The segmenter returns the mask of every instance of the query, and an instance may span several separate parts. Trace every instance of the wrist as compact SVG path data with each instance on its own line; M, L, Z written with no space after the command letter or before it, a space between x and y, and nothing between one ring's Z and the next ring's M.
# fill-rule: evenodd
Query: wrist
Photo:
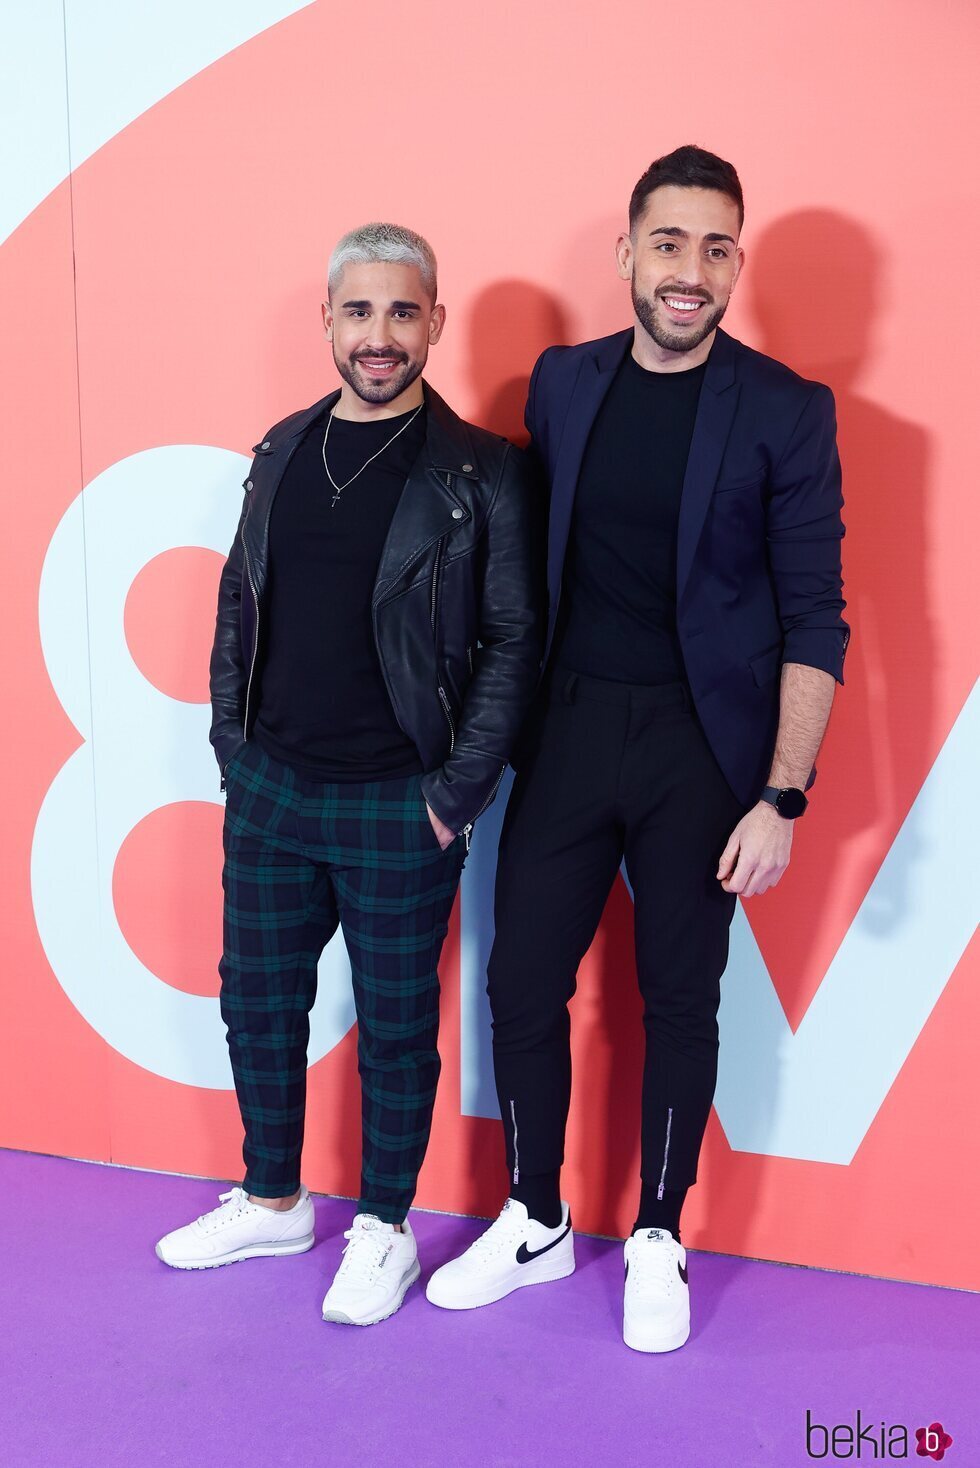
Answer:
M794 786L786 786L766 785L759 800L769 805L785 820L796 820L805 813L809 803L801 788Z

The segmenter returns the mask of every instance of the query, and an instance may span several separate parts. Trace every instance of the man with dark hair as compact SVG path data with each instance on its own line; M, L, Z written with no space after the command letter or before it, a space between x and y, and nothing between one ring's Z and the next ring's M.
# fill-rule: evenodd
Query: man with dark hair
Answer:
M221 1005L245 1135L245 1178L211 1212L160 1239L156 1254L175 1269L206 1269L251 1257L302 1253L313 1246L313 1206L301 1179L309 1024L320 953L340 925L350 960L357 1018L363 1128L361 1194L342 1261L322 1305L325 1320L365 1326L393 1314L420 1273L415 1240L406 1217L427 1145L438 1076L439 957L474 822L493 799L538 676L543 631L538 588L534 477L524 455L504 440L462 421L422 379L429 349L442 335L446 309L436 301L436 260L427 242L412 231L382 222L345 235L332 254L323 320L343 387L275 426L256 447L235 541L221 576L211 670L212 740L227 791Z
M738 228L740 233L744 220L744 202L740 180L734 167L724 160L694 145L685 145L654 161L637 182L631 195L628 212L630 234L634 232L645 214L650 194L658 188L671 186L712 190L724 194L737 206Z
M568 1002L623 858L634 893L636 962L647 1030L641 1121L641 1187L635 1227L625 1246L624 1340L637 1351L669 1351L684 1344L691 1328L686 1253L680 1241L680 1209L693 1182L716 1083L720 990L735 903L775 885L789 863L795 821L803 814L850 633L841 615L841 484L832 393L729 337L719 326L742 268L742 192L733 166L690 145L654 162L637 184L616 250L619 275L632 286L633 327L601 341L546 350L532 374L525 422L551 487L548 568L550 603L545 675L515 758L517 774L500 841L494 944L489 966L496 1081L504 1128L511 1193L498 1219L466 1253L434 1273L426 1293L438 1305L459 1310L489 1303L524 1285L564 1277L575 1269L571 1220L558 1188L571 1081Z

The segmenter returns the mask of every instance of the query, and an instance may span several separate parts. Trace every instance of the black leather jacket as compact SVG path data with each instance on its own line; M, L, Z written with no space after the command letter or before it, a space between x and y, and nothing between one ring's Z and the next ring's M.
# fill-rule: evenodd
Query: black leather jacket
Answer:
M397 506L382 554L372 596L375 642L386 686L400 727L416 745L425 770L421 787L432 809L453 831L466 833L494 797L537 681L544 638L543 493L527 456L500 437L466 423L426 384L427 427L425 443ZM290 457L310 423L340 396L336 393L278 423L255 448L238 530L220 579L215 640L210 664L211 738L222 771L253 730L261 675L270 516L275 494Z

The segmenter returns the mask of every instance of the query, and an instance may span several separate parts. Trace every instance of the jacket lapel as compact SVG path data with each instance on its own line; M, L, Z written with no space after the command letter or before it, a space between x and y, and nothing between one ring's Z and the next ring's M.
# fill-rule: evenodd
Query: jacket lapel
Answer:
M423 384L427 412L426 439L422 452L410 473L395 509L381 556L372 600L375 607L392 590L408 568L436 541L467 524L471 517L469 508L451 489L452 477L479 479L480 475L476 451L462 423L428 384Z
M739 397L735 371L736 341L719 329L707 363L682 490L679 516L677 554L677 599L679 603L692 567L708 506L717 480Z
M552 473L549 524L548 583L551 605L556 605L567 546L576 488L588 438L600 408L617 370L632 342L633 330L629 329L595 342L592 351L583 356L573 389Z
M265 587L269 528L274 500L286 468L303 436L320 415L339 398L339 391L330 394L310 407L288 418L271 430L267 438L253 446L254 457L245 484L252 501L252 507L246 519L243 534L245 547L249 557L249 568L260 594Z

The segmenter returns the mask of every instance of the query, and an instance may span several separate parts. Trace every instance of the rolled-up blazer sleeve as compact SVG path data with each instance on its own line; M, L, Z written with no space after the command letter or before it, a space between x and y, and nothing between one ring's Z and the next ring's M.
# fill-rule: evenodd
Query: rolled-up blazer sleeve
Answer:
M842 518L841 466L837 447L835 402L831 389L817 384L806 402L772 475L767 506L767 550L784 637L783 661L800 663L825 670L843 685L843 663L851 632L842 615L844 607L841 550L845 528Z

